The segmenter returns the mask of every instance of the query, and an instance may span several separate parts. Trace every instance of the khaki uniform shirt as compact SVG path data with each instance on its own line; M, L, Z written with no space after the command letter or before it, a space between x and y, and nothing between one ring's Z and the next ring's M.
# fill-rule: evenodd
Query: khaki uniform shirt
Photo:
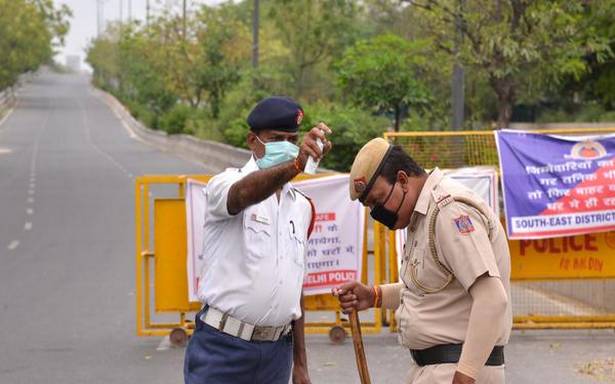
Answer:
M396 313L399 323L400 343L412 349L422 349L441 344L458 344L464 342L471 312L472 299L468 291L477 278L485 274L500 278L509 297L505 328L495 344L504 346L508 341L512 324L512 313L510 301L510 258L507 239L499 219L482 199L466 187L444 176L437 167L429 176L420 194L411 218L400 274L403 284L399 284L401 301ZM430 218L435 209L440 210L435 223L435 245L438 261L433 258L429 240ZM447 286L451 272L454 276ZM465 203L452 198L466 199Z

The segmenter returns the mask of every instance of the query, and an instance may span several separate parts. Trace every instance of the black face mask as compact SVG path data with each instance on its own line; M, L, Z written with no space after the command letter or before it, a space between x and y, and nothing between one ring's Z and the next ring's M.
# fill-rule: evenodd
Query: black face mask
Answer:
M381 223L386 226L390 229L393 230L396 223L398 219L398 213L404 201L406 196L406 192L404 192L403 197L398 207L394 212L387 209L384 206L388 201L391 196L395 186L394 184L387 197L383 203L379 203L375 205L373 209L371 209L370 216L375 220Z

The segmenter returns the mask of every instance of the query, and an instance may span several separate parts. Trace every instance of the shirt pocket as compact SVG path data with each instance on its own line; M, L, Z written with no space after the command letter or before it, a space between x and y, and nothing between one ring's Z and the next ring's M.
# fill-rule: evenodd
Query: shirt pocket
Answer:
M419 267L423 262L424 247L421 245L413 244L410 242L405 245L410 248L404 258L402 270L402 278L408 290L417 295L422 295L424 292L418 288L416 283Z
M260 258L273 252L273 243L272 239L273 227L273 221L269 214L258 206L254 206L245 210L244 213L243 222L246 250L249 255L254 258Z
M452 280L452 276L439 264L435 261L428 245L422 244L415 247L412 252L405 270L404 279L409 290L419 295L429 294L438 292L447 287Z
M301 232L301 228L297 224L293 222L289 227L289 257L297 264L303 269L305 264L306 238L306 234Z

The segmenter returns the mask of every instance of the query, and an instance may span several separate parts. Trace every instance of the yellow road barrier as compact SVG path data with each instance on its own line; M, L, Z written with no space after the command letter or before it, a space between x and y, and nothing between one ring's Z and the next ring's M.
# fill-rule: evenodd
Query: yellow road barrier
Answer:
M186 183L189 178L206 183L212 176L204 175L149 175L137 177L135 187L136 283L136 329L139 336L170 336L172 343L182 345L193 330L194 324L187 314L200 310L201 303L188 301L187 270L186 266L187 254L187 241L185 195ZM328 294L305 297L306 311L334 311L335 321L306 322L306 333L328 333L333 342L342 342L348 334L349 324L342 316L337 299ZM385 251L386 243L382 226L376 223L374 227L374 250L368 251L368 225L365 225L362 282L368 282L368 267L371 258L373 263L373 281L380 283L389 281L386 268ZM363 333L379 333L386 318L384 311L378 310L373 321L363 322ZM152 189L165 189L165 197L152 197ZM154 321L154 315L173 316L171 321ZM301 175L295 180L303 180L311 176Z
M511 253L512 299L513 303L514 327L520 329L615 328L615 266L615 232L605 232L578 236L536 240L517 240L509 241ZM401 145L424 168L456 168L468 166L497 166L499 174L499 163L493 131L448 131L444 132L386 132L383 137L394 143ZM615 133L615 127L594 128L543 129L531 131L546 134L571 135L605 134ZM394 238L389 233L389 258L393 255L395 248ZM397 263L390 263L391 268L397 269Z

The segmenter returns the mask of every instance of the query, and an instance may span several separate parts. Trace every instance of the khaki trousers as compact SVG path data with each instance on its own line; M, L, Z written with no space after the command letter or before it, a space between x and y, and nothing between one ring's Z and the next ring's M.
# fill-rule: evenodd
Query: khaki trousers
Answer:
M419 366L411 359L410 368L405 383L410 384L451 384L457 365L455 364L449 364L429 365L422 367ZM505 384L505 373L504 366L485 366L479 373L476 384Z

